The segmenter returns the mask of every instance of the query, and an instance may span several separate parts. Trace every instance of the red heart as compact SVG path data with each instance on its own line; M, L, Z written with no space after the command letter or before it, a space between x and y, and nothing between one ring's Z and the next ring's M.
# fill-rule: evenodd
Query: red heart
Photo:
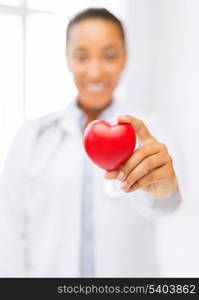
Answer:
M101 120L97 120L92 122L86 127L83 138L83 142L86 152L92 161L102 168L108 171L111 171L117 168L122 164L130 157L134 150L136 142L136 135L134 130L132 126L128 123L118 123L113 125L105 121Z

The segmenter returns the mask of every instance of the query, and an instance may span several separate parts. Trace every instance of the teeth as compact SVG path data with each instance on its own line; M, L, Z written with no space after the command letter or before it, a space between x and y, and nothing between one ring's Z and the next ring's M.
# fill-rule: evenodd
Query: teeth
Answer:
M94 92L99 92L103 91L105 87L104 84L89 84L87 88L88 88L89 91Z

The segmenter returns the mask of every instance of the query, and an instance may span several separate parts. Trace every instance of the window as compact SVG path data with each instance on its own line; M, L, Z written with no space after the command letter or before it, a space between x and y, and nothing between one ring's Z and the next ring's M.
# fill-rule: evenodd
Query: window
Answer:
M76 91L70 74L67 68L65 57L65 33L67 24L70 17L77 12L88 7L105 7L109 9L125 22L127 5L125 0L114 0L114 9L112 0L75 0L71 1L61 0L0 0L0 36L1 40L0 55L0 78L1 82L0 97L0 137L1 141L0 152L0 174L1 174L6 155L15 134L26 118L33 118L38 117L46 113L64 108L75 95Z
M0 167L2 167L2 163L12 138L17 129L21 124L24 118L23 91L23 57L22 34L22 24L20 16L15 15L8 15L0 15L0 37L1 41L0 54L0 80L1 84L0 93L0 141L1 139L0 148Z

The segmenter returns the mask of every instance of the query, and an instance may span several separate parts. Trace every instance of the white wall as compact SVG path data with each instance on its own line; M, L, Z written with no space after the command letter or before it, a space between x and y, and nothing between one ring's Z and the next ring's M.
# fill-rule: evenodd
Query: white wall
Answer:
M199 98L199 1L195 0L129 0L128 33L130 39L129 48L128 87L127 96L131 101L133 108L141 107L145 113L156 113L167 120L172 129L176 131L180 147L185 156L186 162L182 170L186 178L184 202L179 212L173 216L162 219L159 223L159 247L163 276L199 276L199 201L198 190L199 151L198 134L199 124L198 120Z

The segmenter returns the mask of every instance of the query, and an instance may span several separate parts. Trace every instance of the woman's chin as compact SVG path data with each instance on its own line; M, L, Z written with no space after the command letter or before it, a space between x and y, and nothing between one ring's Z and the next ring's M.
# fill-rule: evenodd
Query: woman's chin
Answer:
M105 95L102 93L89 93L89 94L79 95L79 103L81 107L84 107L90 110L97 111L101 111L108 107L112 100L112 95Z

